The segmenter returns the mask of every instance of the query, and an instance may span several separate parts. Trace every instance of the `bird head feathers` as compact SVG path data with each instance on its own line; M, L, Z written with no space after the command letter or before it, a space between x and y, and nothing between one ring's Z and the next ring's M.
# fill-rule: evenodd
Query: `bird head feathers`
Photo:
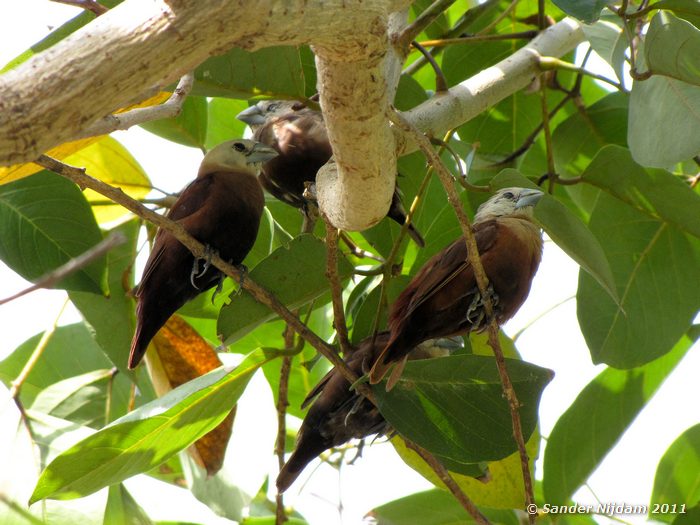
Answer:
M262 100L238 114L236 118L244 122L250 126L253 131L274 119L300 110L306 108L304 104L300 102L292 100Z
M216 171L248 171L255 175L259 168L260 164L269 160L278 155L277 151L270 147L256 141L245 139L238 139L221 143L209 151L205 156L200 166L198 177Z
M536 189L512 187L500 190L487 201L480 206L475 214L474 223L505 216L521 215L529 218L532 214L532 208L539 200L543 196L543 192Z

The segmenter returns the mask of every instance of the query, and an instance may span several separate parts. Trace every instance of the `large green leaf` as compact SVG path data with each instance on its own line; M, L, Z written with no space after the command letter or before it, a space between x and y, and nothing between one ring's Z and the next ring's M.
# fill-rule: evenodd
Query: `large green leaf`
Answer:
M208 108L207 130L205 146L207 150L211 149L222 142L244 136L244 134L246 124L234 117L249 106L245 100L239 100L223 98L214 98L209 101Z
M371 510L367 516L373 517L379 525L452 525L473 523L473 519L452 495L442 489L432 489L427 491L416 493L382 505ZM493 525L501 524L506 525L518 525L520 521L514 511L510 510L497 511L497 510L480 509Z
M325 276L326 260L326 248L324 243L311 235L302 235L290 241L288 245L277 249L268 257L259 263L250 273L250 278L271 292L290 309L298 308L328 292L329 284ZM218 331L225 344L230 344L263 323L275 317L274 313L264 305L258 302L248 293L244 291L231 297L231 302L221 309L218 322ZM340 278L345 279L351 275L353 268L343 257L339 257L338 266Z
M30 407L40 394L51 386L63 381L69 381L74 377L100 370L111 369L113 365L105 356L83 323L58 327L49 340L39 360L34 366L24 382L20 394L20 399L25 406ZM4 360L0 362L0 381L8 385L15 380L41 339L42 334L37 334L22 344ZM115 377L111 395L113 413L124 413L128 404L129 392L129 381L125 375ZM106 381L100 384L101 396L91 400L96 404L91 408L86 406L87 410L97 412L101 410L104 415L104 404L108 389Z
M246 99L258 95L304 97L304 78L299 49L291 46L274 46L250 52L236 47L224 54L212 57L198 66L195 71L195 83L192 94L206 96L240 98Z
M565 504L578 488L597 467L693 344L694 340L685 335L675 346L672 352L642 367L629 370L606 369L585 387L574 402L558 420L547 441L544 459L544 485L545 501L552 504Z
M490 357L471 355L456 355L447 357L408 362L400 380L390 392L386 392L382 383L373 388L380 411L399 433L430 451L439 458L444 458L453 464L476 463L501 459L513 453L517 449L512 434L511 418L494 359ZM520 415L525 439L530 437L537 423L537 410L541 393L553 375L551 371L517 360L507 359L507 369L521 405Z
M628 150L613 145L602 149L588 166L582 175L583 180L609 193L650 217L666 222L678 229L700 238L700 196L679 178L663 170L655 169L646 170L633 161Z
M119 370L129 378L134 378L134 371L127 369L128 352L135 327L134 308L134 301L125 289L125 284L130 288L133 284L133 262L136 255L140 221L132 220L114 229L123 234L128 241L109 252L107 260L109 285L111 293L109 298L83 292L70 292L69 297L93 331L93 337L102 350Z
M657 468L651 500L651 510L657 504L668 504L678 507L682 504L692 507L700 504L700 423L688 429L675 440L661 459ZM674 513L659 513L650 515L651 518L670 523L675 519Z
M47 498L56 499L69 499L81 497L156 467L174 454L184 449L215 427L226 417L256 370L268 359L262 351L256 351L233 370L223 367L182 385L164 396L133 411L60 454L42 473L29 503Z
M700 3L696 0L661 0L654 3L655 7L672 11L682 16L700 16Z
M645 166L667 168L675 163L687 160L700 153L700 134L696 133L700 126L700 87L671 78L662 76L653 76L647 80L634 82L630 100L628 134L629 147L635 161Z
M567 14L576 18L586 23L592 23L599 19L601 12L604 7L612 2L612 0L553 0L553 3L561 9Z
M545 195L537 205L534 210L535 217L542 225L549 237L600 284L615 302L620 303L609 262L598 240L583 222L566 207L554 198Z
M603 362L618 368L630 368L647 363L667 353L689 327L700 306L700 284L696 270L700 265L700 241L685 234L673 227L655 220L605 194L601 194L588 226L600 242L610 263L621 303L619 308L601 287L586 272L580 272L577 299L579 323L595 364Z
M580 175L585 169L601 148L609 144L626 145L629 96L623 93L612 93L581 111L573 114L555 128L552 138L554 159L557 171L564 176L571 177Z
M660 11L651 21L645 40L644 50L648 68L655 74L665 75L691 84L700 85L700 30L687 21L678 18L669 12Z
M208 104L205 97L189 96L184 102L180 114L175 117L143 123L141 127L159 136L182 145L198 148L204 150L207 136Z
M0 259L27 280L35 280L85 252L101 241L102 236L89 205L78 187L67 179L47 171L42 171L31 176L0 186ZM80 269L54 285L54 287L68 290L98 293L107 293L105 256Z
M628 47L628 43L621 26L620 18L615 15L608 19L600 20L590 25L584 25L583 30L592 47L600 57L608 63L616 73L618 81L623 82L624 78L625 51Z

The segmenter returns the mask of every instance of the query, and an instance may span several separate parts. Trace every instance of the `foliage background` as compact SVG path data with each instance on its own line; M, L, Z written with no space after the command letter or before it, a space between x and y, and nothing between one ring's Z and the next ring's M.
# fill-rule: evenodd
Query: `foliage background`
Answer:
M691 375L693 370L698 370L696 346L678 366L654 401L659 407L648 406L588 482L600 501L626 501L632 503L644 503L650 500L651 480L657 461L676 436L698 421L698 410L691 400L697 399L698 387ZM518 341L518 348L526 360L556 370L557 376L545 392L541 408L540 421L543 435L548 436L560 414L569 406L576 395L603 366L592 367L588 350L577 335L578 329L573 301L569 301L526 330ZM391 481L412 475L386 449L387 445L369 447L359 465L343 468L343 503L359 514L348 514L349 522L372 506L408 493L414 488L428 486L417 480L398 486ZM193 149L184 154L181 147L174 147L148 139L141 132L134 138L127 138L128 134L116 135L138 159L152 183L169 191L178 191L196 169L199 153ZM576 289L576 267L549 242L545 260L534 285L532 296L517 318L507 326L507 332L512 335L549 307L574 294ZM477 119L466 126L465 137L481 132L485 150L491 146L494 154L513 149L538 120L538 99L536 94L521 94L498 109L504 118L494 118L505 127L489 128L487 119ZM577 174L584 168L602 144L581 139L580 123L574 121L555 132L555 142L562 154L560 168L563 174ZM20 334L19 320L31 319L28 335L42 329L55 314L47 302L56 300L43 298L62 294L56 292L31 298L30 312L23 314L18 303L2 307L3 325L9 319L13 334ZM469 48L467 52L447 51L442 65L451 82L458 81L483 67L478 52ZM627 103L612 99L613 103L599 108L600 130L611 135L603 137L602 143L624 143L626 138L620 129ZM311 493L324 488L324 497L335 499L335 491L326 497L328 487L335 485L334 473L318 474L304 492ZM611 419L602 427L610 429L619 418L620 411L629 405L620 403L601 406L594 403L591 410L604 415L609 411ZM303 496L299 499L289 498L313 524L314 508L325 506L313 495L304 504ZM541 143L525 159L521 168L527 175L536 175L541 162ZM488 59L482 58L484 63L490 63L508 54L510 45L488 43ZM217 141L209 136L231 132L210 127L203 133L188 133L188 140L193 136L207 146ZM151 486L126 485L142 506L147 507ZM605 91L587 79L584 83L587 104L605 96ZM75 346L77 342L87 349L92 344L77 327L75 333L66 332L67 347ZM16 485L25 475L29 484L33 485L26 466L5 470L14 474L10 484ZM3 296L20 288L21 284L6 271L7 279L3 279ZM250 396L257 401L269 396L262 378L258 377L256 395ZM256 435L273 436L273 423L263 429L259 418L255 423ZM15 335L15 339L3 338L4 351L9 352L24 338ZM99 512L100 505L82 507L80 499L72 503L83 513ZM358 486L363 487L358 511L352 503L356 496L348 489ZM224 105L231 116L246 102L231 104L227 101L214 103ZM425 68L418 79L428 87L432 86L432 75ZM378 475L376 465L381 462L382 473L376 491L368 484ZM576 501L594 501L590 493L584 489L576 494ZM248 483L250 492L255 493L254 479L235 480L242 486ZM139 155L138 144L146 141L154 143ZM47 322L40 322L38 313L49 312ZM72 365L64 360L48 369ZM381 495L376 501L367 502L367 495ZM172 159L176 154L178 159L169 166L163 161ZM317 517L318 523L328 523L328 517ZM595 450L595 443L587 442L582 445ZM484 128L491 133L491 142L483 134ZM46 377L47 385L60 377ZM266 453L262 445L257 457L263 457ZM424 261L428 253L414 255ZM692 268L688 285L693 286ZM294 213L288 212L289 220L294 220ZM284 215L286 210L280 207L277 212ZM416 159L413 163L418 167L422 162ZM94 367L108 366L108 361ZM4 22L13 16L2 16ZM13 436L2 436L11 442ZM395 463L389 469L386 461ZM252 447L252 442L246 442L245 447ZM578 149L582 144L591 148ZM329 504L330 515L335 513ZM100 355L97 347L93 355ZM9 445L1 450L12 450ZM264 402L258 406L272 405ZM271 458L266 466L269 470ZM179 495L170 499L183 498Z

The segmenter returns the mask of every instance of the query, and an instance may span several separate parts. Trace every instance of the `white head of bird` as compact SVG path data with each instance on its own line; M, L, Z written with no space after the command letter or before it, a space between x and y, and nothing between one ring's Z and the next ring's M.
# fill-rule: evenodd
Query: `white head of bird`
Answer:
M278 152L272 148L259 142L247 139L237 139L224 142L216 146L207 153L203 159L200 166L198 175L200 176L217 171L247 171L255 175L259 169L261 164L277 156Z
M544 194L540 190L528 188L511 187L500 190L478 208L474 218L474 223L505 216L516 216L520 215L528 217L532 217L532 209Z

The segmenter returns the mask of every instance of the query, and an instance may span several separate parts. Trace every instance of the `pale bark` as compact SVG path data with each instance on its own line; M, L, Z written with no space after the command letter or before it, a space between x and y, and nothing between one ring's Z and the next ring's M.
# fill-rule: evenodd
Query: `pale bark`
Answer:
M52 147L82 135L91 124L160 87L169 84L212 55L236 46L250 50L269 46L311 44L317 55L321 99L336 160L319 178L317 190L321 209L338 228L360 231L374 224L386 213L394 182L396 156L416 149L410 138L390 128L385 113L394 93L405 49L395 49L391 44L393 36L403 27L408 0L318 0L290 2L279 0L127 0L66 39L0 77L0 166L30 161ZM577 23L567 20L547 29L537 40L508 59L410 111L406 116L420 128L433 136L463 122L526 85L537 74L537 55L562 56L584 38Z

